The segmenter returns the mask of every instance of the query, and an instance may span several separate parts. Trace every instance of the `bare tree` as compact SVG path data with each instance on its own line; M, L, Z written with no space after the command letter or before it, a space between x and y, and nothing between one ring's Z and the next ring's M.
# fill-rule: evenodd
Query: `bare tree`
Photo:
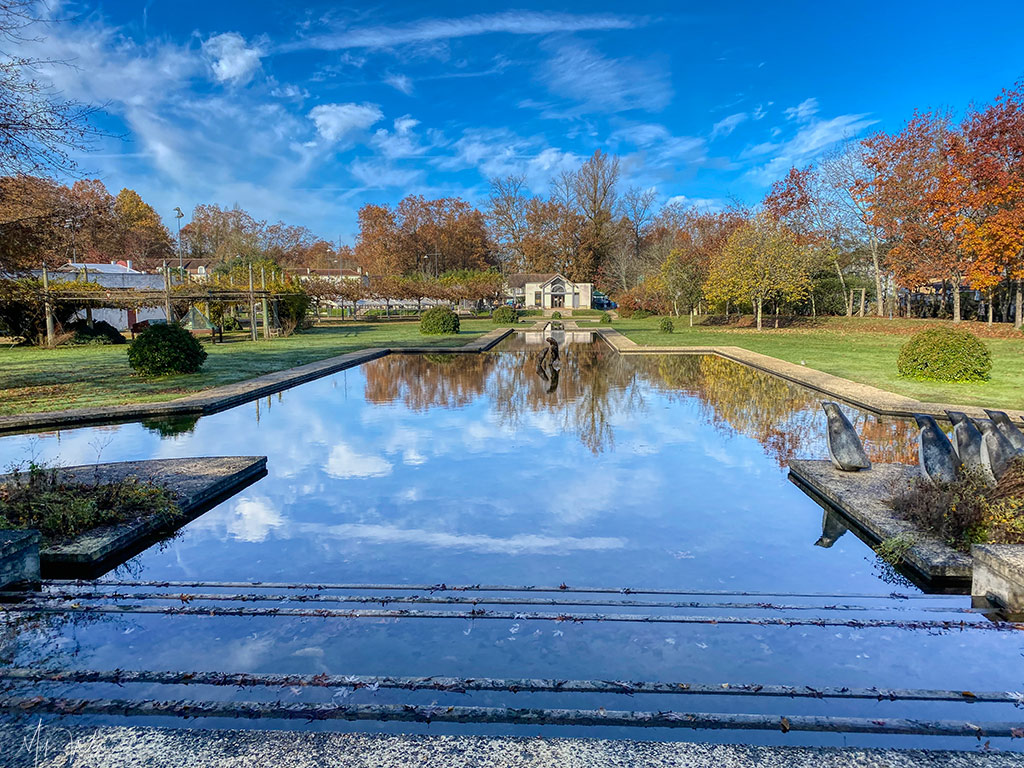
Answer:
M506 273L523 269L525 260L523 243L527 232L527 207L528 199L524 192L525 184L525 176L510 175L504 178L490 179L491 191L486 216L492 236L499 248L501 269Z
M62 62L36 59L0 51L0 175L73 173L77 165L71 154L89 148L92 139L102 134L88 122L97 108L62 98L51 84L38 79L36 72L40 67ZM47 21L36 14L37 3L32 0L0 0L0 41L14 45L36 39L28 36L34 27Z
M874 222L867 199L873 175L866 163L866 149L861 141L849 139L835 151L825 156L820 163L825 180L837 193L833 199L845 229L866 243L872 259L877 301L876 312L878 316L884 316L880 251L881 229Z
M620 205L623 215L628 223L630 238L634 257L639 261L644 241L653 219L653 207L657 197L657 192L653 188L643 189L636 187L630 187L623 196Z

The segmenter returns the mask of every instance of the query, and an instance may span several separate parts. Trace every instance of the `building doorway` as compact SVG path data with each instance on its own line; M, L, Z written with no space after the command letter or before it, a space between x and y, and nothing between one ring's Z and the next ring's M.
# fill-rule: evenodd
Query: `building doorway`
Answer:
M564 294L551 294L551 308L564 308Z

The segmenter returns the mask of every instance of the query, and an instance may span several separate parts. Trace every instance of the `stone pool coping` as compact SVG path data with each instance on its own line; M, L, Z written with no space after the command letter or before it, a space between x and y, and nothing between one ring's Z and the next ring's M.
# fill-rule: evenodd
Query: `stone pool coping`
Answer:
M790 479L820 503L824 502L853 523L859 531L876 543L902 534L910 536L914 542L904 557L905 564L929 582L969 583L972 579L973 561L971 556L954 550L933 534L921 531L895 514L889 507L887 500L902 486L919 476L919 467L899 464L874 464L869 471L845 472L836 469L828 460L793 460L789 466Z
M255 378L205 390L165 402L102 406L45 412L0 416L0 434L134 421L152 418L192 415L209 415L391 354L433 353L437 354L485 352L516 330L509 327L495 329L460 347L370 348L263 375Z
M156 515L120 524L102 527L84 533L67 543L40 548L38 556L45 577L57 571L67 575L70 571L94 569L149 541L155 535L179 528L197 517L227 495L233 494L266 474L267 456L229 456L129 461L67 467L58 470L62 478L90 483L110 483L134 477L161 485L172 493L180 512L171 522ZM11 476L0 474L0 483Z
M777 376L862 409L881 415L909 417L916 413L931 415L939 419L947 419L945 409L961 411L973 417L988 418L981 406L924 402L888 391L734 346L641 346L614 328L595 328L594 330L620 354L713 354ZM1024 418L1024 410L1007 410L1009 417L1018 421Z
M99 768L139 768L158 765L164 768L235 768L242 766L274 766L281 768L405 768L412 765L445 768L620 768L624 765L639 768L746 768L758 765L767 768L923 768L942 766L950 768L1024 768L1024 754L999 752L829 747L761 746L673 741L641 741L588 738L540 738L497 736L409 735L226 729L215 730L117 726L78 726L61 723L42 727L38 737L47 748L40 762L30 750L35 743L32 726L8 725L0 728L0 750L11 768L56 768L73 764Z

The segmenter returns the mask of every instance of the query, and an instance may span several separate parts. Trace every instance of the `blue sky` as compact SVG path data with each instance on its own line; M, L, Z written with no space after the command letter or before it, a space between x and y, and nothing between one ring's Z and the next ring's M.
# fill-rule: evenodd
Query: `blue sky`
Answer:
M1024 75L1024 3L729 3L539 4L390 3L377 5L181 0L50 2L53 15L71 20L53 25L32 52L74 63L43 72L69 97L105 105L100 123L114 134L80 162L113 190L133 186L172 225L171 208L205 202L240 205L259 217L308 226L326 238L353 241L357 209L366 202L393 203L406 194L459 195L483 205L490 176L524 173L534 194L546 194L550 178L599 149L620 154L625 184L656 188L662 203L675 197L713 208L732 197L752 203L792 164L804 165L847 136L898 128L915 107L953 107L986 101Z

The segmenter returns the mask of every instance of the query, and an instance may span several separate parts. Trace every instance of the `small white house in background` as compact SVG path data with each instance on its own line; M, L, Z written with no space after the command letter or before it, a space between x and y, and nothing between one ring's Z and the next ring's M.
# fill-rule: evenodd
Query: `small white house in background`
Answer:
M507 279L508 295L526 308L553 309L590 309L592 305L593 283L574 283L559 273L520 273L511 275Z
M60 269L48 273L48 279L52 282L81 280L112 288L144 290L162 290L164 286L164 277L160 274L147 274L133 268L131 261L106 263L92 263L70 262ZM106 322L120 330L127 330L135 323L147 320L166 320L165 308L161 305L156 307L141 307L137 309L93 308L92 313L93 320ZM77 312L74 319L85 319L85 310Z

